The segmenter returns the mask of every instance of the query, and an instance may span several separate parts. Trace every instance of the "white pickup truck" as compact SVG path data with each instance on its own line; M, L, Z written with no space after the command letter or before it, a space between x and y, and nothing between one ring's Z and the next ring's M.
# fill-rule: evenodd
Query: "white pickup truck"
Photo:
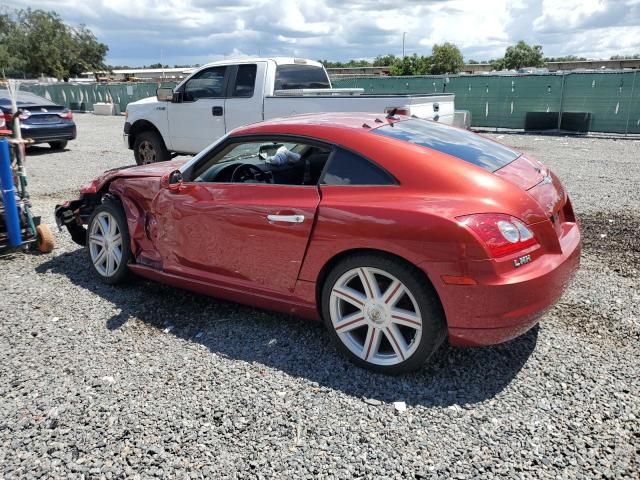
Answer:
M136 162L142 164L167 160L177 154L195 154L236 127L273 118L316 112L378 112L382 114L394 110L398 114L411 115L450 124L454 121L454 94L394 95L364 95L362 89L333 89L326 71L319 62L294 58L248 58L234 61L230 60L211 63L198 69L173 89L158 89L156 96L128 104L124 134L127 147L133 149Z

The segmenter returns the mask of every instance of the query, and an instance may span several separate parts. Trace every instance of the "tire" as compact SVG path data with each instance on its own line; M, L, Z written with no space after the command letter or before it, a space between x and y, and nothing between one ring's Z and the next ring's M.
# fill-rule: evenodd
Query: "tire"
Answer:
M170 155L166 148L162 139L159 134L153 131L143 131L136 136L134 143L134 156L137 164L142 165L170 160Z
M55 245L53 233L47 224L41 224L36 227L37 240L36 247L41 253L49 253L53 250Z
M446 337L446 322L440 301L435 291L423 274L410 265L395 257L364 253L353 255L341 261L330 271L323 285L321 301L324 322L336 347L357 365L381 373L392 375L403 374L420 368L440 346Z
M51 149L56 150L62 150L66 148L68 141L64 140L62 141L49 142Z
M118 200L108 196L103 201L93 212L88 222L87 235L85 250L93 271L106 284L117 284L126 281L130 275L128 265L132 260L130 245L130 239L125 214Z

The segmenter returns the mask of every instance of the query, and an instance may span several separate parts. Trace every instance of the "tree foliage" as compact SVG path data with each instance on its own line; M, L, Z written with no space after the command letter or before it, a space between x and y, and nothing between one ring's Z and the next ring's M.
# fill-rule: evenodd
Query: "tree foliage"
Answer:
M521 40L515 45L509 46L506 50L505 55L502 59L498 59L491 62L494 69L498 70L507 69L512 69L516 70L525 67L542 67L545 63L543 57L542 45L530 45Z
M431 74L437 75L450 73L453 74L459 73L464 67L464 62L462 54L457 46L448 42L446 42L441 45L435 44L432 49L431 62L431 69L430 67Z
M35 77L43 75L65 80L89 70L105 70L109 68L103 63L109 47L98 41L93 33L85 25L73 26L66 25L56 12L27 9L21 10L6 10L0 16L0 68L8 75Z

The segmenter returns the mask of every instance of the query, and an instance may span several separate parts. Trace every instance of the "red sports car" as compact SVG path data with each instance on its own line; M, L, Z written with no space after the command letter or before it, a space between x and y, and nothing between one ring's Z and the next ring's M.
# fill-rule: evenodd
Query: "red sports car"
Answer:
M579 264L580 234L569 198L556 176L541 163L514 150L470 132L427 121L390 115L332 113L300 116L245 126L233 131L191 159L109 171L81 188L81 198L56 207L57 223L67 226L75 242L85 245L89 263L103 282L120 283L129 272L204 294L323 321L340 350L358 364L385 373L401 373L420 367L446 338L453 345L487 345L507 341L529 330L562 293Z

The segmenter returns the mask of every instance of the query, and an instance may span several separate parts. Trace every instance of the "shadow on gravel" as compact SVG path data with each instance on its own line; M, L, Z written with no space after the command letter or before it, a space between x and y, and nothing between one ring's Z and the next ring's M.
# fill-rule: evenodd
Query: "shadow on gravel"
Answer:
M41 145L37 145L29 146L27 150L27 157L39 156L44 155L55 153L60 153L69 151L69 148L65 148L61 150L59 149L53 149L49 146L45 144Z
M256 364L256 382L270 374L262 365L314 382L319 386L341 391L351 396L377 399L385 402L404 401L410 405L437 406L470 405L490 399L503 390L523 367L536 346L538 326L512 342L490 348L462 349L445 346L438 351L427 366L415 373L397 377L390 377L369 372L353 365L338 354L321 324L279 314L259 310L139 279L125 286L114 287L102 284L90 273L82 248L56 257L35 268L39 274L54 273L66 276L73 284L90 291L119 308L122 312L106 320L105 326L108 331L117 330L133 316L151 326L185 340L203 345L217 355ZM96 305L87 305L88 310L96 311Z

